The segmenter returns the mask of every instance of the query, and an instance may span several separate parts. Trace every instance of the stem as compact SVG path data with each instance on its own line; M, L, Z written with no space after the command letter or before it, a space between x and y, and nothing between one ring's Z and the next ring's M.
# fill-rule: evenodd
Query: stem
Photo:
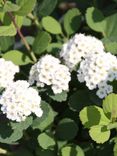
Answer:
M38 19L31 13L30 13L26 16L33 21L34 21L34 22L37 27L41 27L40 26Z
M107 127L108 131L109 130L116 128L117 128L117 122L113 122L115 123L110 123Z
M15 20L15 18L12 13L13 12L7 12L8 15L11 19L16 29L24 44L26 48L29 53L29 54L34 62L38 61L37 60L36 57L34 53L31 49L28 43L20 30L20 29L17 24ZM4 3L6 3L6 0L4 0Z
M23 42L31 57L34 62L38 61L37 60L33 52L32 52L30 47L28 43L20 30L17 24L16 23L15 18L10 11L9 13L8 11L8 14L10 17L14 25L17 30L17 31Z

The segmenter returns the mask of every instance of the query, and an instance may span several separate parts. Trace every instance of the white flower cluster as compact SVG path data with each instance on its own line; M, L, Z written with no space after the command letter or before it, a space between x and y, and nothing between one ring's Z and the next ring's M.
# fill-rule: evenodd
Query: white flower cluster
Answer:
M81 62L83 58L84 58L88 55L94 53L98 53L103 52L104 48L103 43L99 40L96 38L91 36L87 36L83 34L77 34L72 38L68 41L68 42L64 44L62 49L60 53L60 57L63 58L63 59L65 63L70 69L71 70L73 70L76 65Z
M103 98L113 91L113 87L109 84L108 83L108 82L112 82L113 80L117 80L117 60L116 56L115 56L110 53L101 52L103 53L95 54L94 54L87 56L87 58L80 63L80 67L78 71L78 75L77 76L79 81L82 82L86 82L86 86L91 90L98 88L97 92L96 94L101 98Z
M43 112L40 107L40 103L41 99L36 90L31 87L29 87L29 83L27 81L19 80L13 83L9 86L6 89L3 93L0 99L1 109L4 114L6 114L7 118L14 121L20 122L25 120L27 116L28 116L32 113L34 113L37 115L35 116L41 117Z
M19 67L14 64L10 61L6 61L2 58L0 58L0 87L1 87L5 88L13 82L14 76L18 71L19 73Z
M51 85L52 89L54 93L54 94L61 93L63 91L68 90L69 86L70 85L68 85L71 78L70 75L69 68L64 65L60 64L60 60L52 56L47 54L48 55L43 56L35 65L33 65L30 71L29 82L32 85L35 81L37 84L37 86L44 87L44 85Z

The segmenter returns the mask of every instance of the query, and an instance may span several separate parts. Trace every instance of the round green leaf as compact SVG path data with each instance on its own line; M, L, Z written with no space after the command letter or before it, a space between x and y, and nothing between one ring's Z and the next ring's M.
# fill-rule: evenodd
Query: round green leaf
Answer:
M95 125L107 125L111 122L110 121L105 115L102 108L95 106L90 106L86 107L81 110L79 115L80 119L81 120L83 125L87 128L89 128Z
M8 37L4 36L1 36L0 39L0 47L2 51L5 51L9 49L14 43L14 38L12 37L6 36Z
M91 7L87 9L86 15L86 19L88 26L94 30L99 32L103 32L104 34L104 30L105 26L104 16L101 11L96 8L92 7Z
M6 26L0 26L0 36L15 36L16 34L16 29L14 25L13 24L12 22L10 25Z
M20 6L20 9L15 13L21 16L24 16L31 12L35 6L36 2L36 0L29 0L31 1L27 0L17 0L17 5Z
M83 150L78 146L68 146L70 145L66 146L63 148L62 148L61 152L61 156L85 156Z
M105 46L106 50L112 53L113 54L117 54L117 41L115 42L106 43Z
M23 121L19 123L11 122L10 123L12 127L12 129L18 129L22 131L27 129L32 123L33 122L33 118L30 116L28 117Z
M117 36L117 28L116 30L117 22L117 13L113 14L112 15L105 18L105 24L106 22L105 29L105 33L107 37Z
M115 36L111 36L113 37L103 38L102 41L106 50L107 51L111 52L113 54L117 54L117 37Z
M81 22L81 15L80 11L76 8L72 8L74 9L71 9L65 14L64 19L64 28L68 35L69 34L70 35L74 33L79 29Z
M49 44L47 48L47 52L50 53L55 54L60 52L62 45L61 43L52 43L50 44Z
M86 18L87 23L90 28L96 31L101 32L102 32L103 36L109 37L113 36L117 36L117 31L116 27L117 23L117 13L110 15L112 16L104 17L104 16L101 11L96 8L92 7L87 9Z
M30 46L31 45L34 43L34 37L32 36L26 36L25 38Z
M42 117L38 118L37 118L33 121L32 128L35 129L40 129L42 131L48 127L49 125L53 123L55 115L57 115L55 113L49 105L49 104L43 101L41 103L41 108L42 106L43 113Z
M24 17L23 20L23 26L31 26L32 22L31 19L27 18L29 17Z
M111 131L107 130L106 126L96 125L98 126L95 126L91 127L90 131L89 132L90 135L93 140L97 142L95 143L103 143L107 141L108 141L108 140L110 136L110 132Z
M117 118L117 94L111 93L113 94L108 95L103 101L103 109L105 113L108 117L109 119L113 118Z
M10 2L11 1L6 1L6 3L5 3L3 8L5 12L14 12L19 10L21 8L19 6L14 3Z
M55 142L53 138L51 137L53 136L51 136L46 133L42 133L38 136L38 140L39 144L43 149L47 149L51 147L55 146Z
M46 16L51 14L56 6L57 2L57 0L42 0L44 1L40 1L38 2L37 0L38 4L36 10L38 15L41 16Z
M5 60L9 60L13 62L14 64L19 65L24 65L28 64L32 62L30 58L25 54L17 50L13 50L9 51L2 56Z
M60 102L68 100L67 99L67 92L63 91L62 93L55 94L51 93L53 94L49 94L50 98L54 100L55 101Z
M62 32L61 26L58 21L54 19L54 18L50 16L47 16L42 19L42 24L45 30L53 34L61 34Z
M69 103L70 109L75 110L73 111L78 111L78 112L84 107L88 105L92 105L90 104L92 103L89 97L89 95L88 91L84 90L80 90L71 95L69 99ZM84 97L85 94L85 99Z
M22 131L18 130L19 129L12 130L12 128L7 124L2 124L0 127L0 142L3 143L10 144L14 143L22 137L23 135Z
M57 140L57 145L59 150L67 144L67 140Z
M27 117L27 118L26 120L19 123L12 122L6 121L2 120L4 121L1 121L0 128L0 141L1 143L12 144L16 142L17 140L21 139L23 135L23 131L29 127L32 123L32 117Z
M58 125L56 129L56 136L61 140L70 140L74 138L77 134L78 130L78 127L76 123L72 120L68 118L65 118L61 120Z
M47 32L43 31L39 33L35 39L33 45L33 50L36 54L40 54L46 50L48 46L51 41L51 37Z

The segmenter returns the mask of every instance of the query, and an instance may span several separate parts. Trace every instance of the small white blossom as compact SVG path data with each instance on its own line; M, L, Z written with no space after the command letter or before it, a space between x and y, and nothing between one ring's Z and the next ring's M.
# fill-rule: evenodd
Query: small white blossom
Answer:
M71 78L70 75L69 68L64 65L60 64L60 60L50 55L46 55L41 58L40 59L35 65L33 65L30 71L29 82L31 85L35 83L36 81L37 86L44 87L45 85L49 85L51 86L54 93L56 94L66 90L67 91L69 87L68 85Z
M62 49L60 53L60 57L62 57L65 63L70 69L70 70L74 70L73 69L77 64L81 62L83 58L84 58L88 55L94 53L98 53L103 52L104 48L103 43L99 40L96 38L91 36L87 36L83 34L77 34L71 38L68 42L64 44Z
M19 67L14 64L10 61L7 61L2 58L0 58L0 87L1 87L5 88L13 82L14 76L15 74L19 72Z
M91 90L98 88L97 94L100 98L104 98L105 96L113 91L113 87L110 85L108 85L108 82L113 82L111 81L116 80L117 68L117 60L116 56L113 55L109 53L102 52L98 54L93 54L88 56L81 62L80 67L78 71L77 77L80 82L86 82L86 86Z
M99 89L96 93L97 96L102 99L103 98L107 96L107 94L105 90L106 89Z
M3 93L0 99L1 109L4 114L6 114L7 118L14 121L20 122L25 120L27 116L28 116L32 113L34 113L37 115L35 116L41 117L43 113L42 109L40 108L40 104L41 100L40 96L39 96L37 91L31 87L29 87L29 83L27 81L19 80L13 83L9 86L6 89Z

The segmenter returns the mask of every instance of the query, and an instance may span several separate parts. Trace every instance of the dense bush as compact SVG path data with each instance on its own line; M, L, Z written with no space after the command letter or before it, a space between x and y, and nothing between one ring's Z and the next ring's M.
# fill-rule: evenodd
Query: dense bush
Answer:
M95 156L117 156L117 69L117 60L116 56L117 52L117 0L56 0L0 0L0 88L1 95L0 98L0 155L9 156Z

